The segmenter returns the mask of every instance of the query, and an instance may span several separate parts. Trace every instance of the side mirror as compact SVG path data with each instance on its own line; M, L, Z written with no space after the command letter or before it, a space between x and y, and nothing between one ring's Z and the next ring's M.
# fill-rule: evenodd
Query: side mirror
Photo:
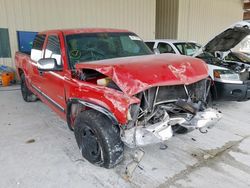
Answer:
M154 48L153 50L154 54L159 55L160 53L159 49L158 48Z
M38 62L38 70L41 71L60 71L62 70L62 66L58 66L57 64L57 60L53 58L47 58L43 59L40 59Z

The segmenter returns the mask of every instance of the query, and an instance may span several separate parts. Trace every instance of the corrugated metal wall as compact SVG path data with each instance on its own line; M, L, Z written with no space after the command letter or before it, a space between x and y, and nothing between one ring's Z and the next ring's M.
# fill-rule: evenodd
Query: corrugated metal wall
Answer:
M159 39L166 38L171 39L175 39L177 38L178 20L178 4L179 0L156 0L156 38Z
M9 30L12 57L18 48L17 43L16 31L20 30L27 31L38 31L57 28L68 28L91 27L104 27L128 29L135 32L144 39L150 39L155 37L155 0L0 0L0 28L8 28ZM13 65L13 61L10 59L0 59L0 64L4 64Z
M179 0L178 37L178 39L190 40L194 40L198 42L203 44L209 40L224 29L229 26L235 22L242 20L243 17L242 0Z

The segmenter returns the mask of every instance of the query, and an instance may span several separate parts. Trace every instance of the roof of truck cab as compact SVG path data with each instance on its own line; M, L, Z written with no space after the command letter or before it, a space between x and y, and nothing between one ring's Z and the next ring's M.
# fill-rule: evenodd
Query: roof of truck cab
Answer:
M63 29L53 30L49 30L41 32L40 33L40 34L45 33L57 33L61 32L65 35L68 35L82 33L103 33L101 32L110 33L117 33L130 32L130 31L122 29L118 29L104 28L80 28L76 29Z

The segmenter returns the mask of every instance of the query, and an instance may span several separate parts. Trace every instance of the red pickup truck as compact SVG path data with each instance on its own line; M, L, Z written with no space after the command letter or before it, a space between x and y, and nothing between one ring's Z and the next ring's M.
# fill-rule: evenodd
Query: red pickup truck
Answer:
M140 146L164 141L172 137L174 133L184 133L196 129L202 129L211 126L220 119L220 114L215 110L207 107L207 99L209 91L208 67L203 61L195 58L168 54L154 55L141 39L135 34L127 30L107 29L74 29L70 30L55 30L42 32L37 35L33 43L31 54L16 53L15 60L17 71L21 81L21 90L24 101L35 102L38 98L45 103L66 120L70 129L74 131L77 143L80 149L82 156L92 163L109 169L119 163L122 159L124 147L124 143L130 147Z

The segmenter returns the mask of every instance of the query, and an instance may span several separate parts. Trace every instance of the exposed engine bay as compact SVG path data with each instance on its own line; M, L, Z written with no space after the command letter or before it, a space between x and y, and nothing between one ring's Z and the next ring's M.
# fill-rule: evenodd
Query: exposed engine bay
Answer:
M166 86L157 87L151 88L138 94L137 97L141 99L141 103L136 105L131 106L130 113L131 117L124 134L121 139L129 146L132 147L149 144L166 140L173 136L174 133L185 133L196 129L200 129L214 125L214 123L220 119L220 114L215 110L211 108L207 108L207 99L209 94L210 84L209 78L190 85Z
M245 81L250 80L250 65L238 62L233 61L229 61L222 58L223 57L216 57L216 55L211 55L213 54L211 53L205 52L196 57L199 58L203 60L207 63L211 65L213 65L221 67L226 68L233 71L238 74L239 74L240 78L241 81ZM223 54L223 53L224 52L220 53ZM218 56L218 53L217 55Z

